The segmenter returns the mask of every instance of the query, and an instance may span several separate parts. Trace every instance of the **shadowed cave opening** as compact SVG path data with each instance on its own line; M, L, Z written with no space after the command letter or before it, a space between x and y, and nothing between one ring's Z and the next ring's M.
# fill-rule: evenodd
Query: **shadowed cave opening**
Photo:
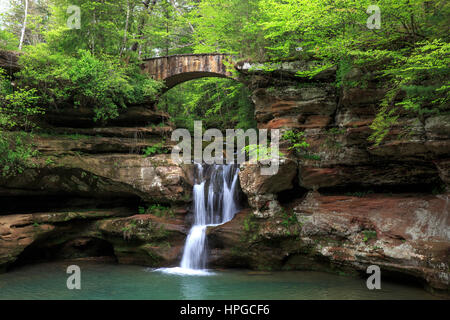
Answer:
M137 209L141 203L141 199L137 196L121 197L83 197L71 194L62 194L58 195L44 195L40 196L36 195L5 196L0 198L2 205L0 208L0 215L19 214L42 213L49 212L73 210L98 209L125 208L137 212Z
M6 269L10 270L27 265L49 262L90 258L110 262L117 262L113 246L110 242L102 239L91 237L76 237L61 243L53 243L51 239L45 239L39 240L24 249L22 253L18 257L16 261Z

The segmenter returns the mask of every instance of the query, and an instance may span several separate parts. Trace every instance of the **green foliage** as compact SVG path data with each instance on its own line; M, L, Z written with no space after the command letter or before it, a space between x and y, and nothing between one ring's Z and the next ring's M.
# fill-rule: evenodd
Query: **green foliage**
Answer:
M302 224L298 219L296 214L291 210L289 210L289 212L283 208L281 212L281 217L282 219L281 223L287 231L286 232L287 236L294 235L299 235Z
M401 108L405 109L411 113L420 116L426 114L437 114L444 111L448 108L450 101L450 44L439 39L428 41L417 42L410 55L406 56L400 56L395 59L388 69L384 71L385 75L392 79L392 87L386 96L374 121L371 126L373 133L368 139L378 145L381 143L390 131L391 127L397 123L398 118ZM406 93L406 97L400 100L397 98L402 89Z
M20 132L9 133L0 130L0 164L1 176L6 177L10 177L22 173L25 168L34 166L30 159L38 155L38 153L29 141L30 137L28 133Z
M259 224L256 220L255 216L253 214L249 214L244 218L242 226L242 230L245 232L241 235L240 240L241 242L245 243L249 242L253 242L257 240L259 236L258 229L259 231Z
M32 166L30 159L38 154L30 142L32 137L29 133L17 130L33 130L35 127L34 118L38 115L42 114L42 110L35 105L37 98L34 90L22 89L14 90L11 85L11 81L4 71L0 68L0 168L2 177L10 177L22 173L25 168ZM12 130L16 130L14 132L8 132Z
M47 159L46 157L45 164L46 165L48 166L53 164L56 162L51 158L53 157L48 157Z
M373 239L377 239L377 232L374 230L365 230L361 233L363 233L363 240L364 242L368 242L368 241Z
M16 129L29 130L34 127L33 117L42 114L42 109L36 106L38 99L36 95L36 89L20 88L14 91L11 85L11 81L4 70L0 68L0 128L8 130Z
M337 88L346 87L351 87L355 86L355 82L349 82L346 78L348 74L351 70L353 66L353 62L351 58L348 56L346 56L341 58L338 62L338 66L336 72L336 86Z
M294 150L294 152L298 155L300 155L305 152L305 151L310 145L306 142L305 137L305 133L301 131L300 131L289 130L285 131L281 138L281 139L289 141L290 145L289 150Z
M151 146L146 147L143 151L143 157L149 157L156 154L163 154L168 152L168 149L164 147L164 143L165 143L164 141Z
M250 94L249 90L242 84L233 80L227 79L207 78L181 84L167 92L160 100L158 107L171 115L173 121L178 128L186 128L193 133L193 123L197 120L203 120L203 124L206 129L213 128L218 128L223 130L231 128L245 129L256 128L256 123L254 119L254 107L249 98Z
M9 50L16 50L18 47L18 43L19 41L17 37L12 33L2 29L0 29L0 49Z
M173 209L170 207L159 204L153 204L149 206L148 205L147 209L144 207L139 207L138 209L139 214L152 214L158 217L171 218L175 217L175 213Z
M283 212L283 217L282 224L286 227L290 227L290 226L298 224L297 216L292 212L289 215L284 209Z
M69 54L76 54L80 49L91 53L100 56L104 54L109 55L115 55L119 54L121 46L123 46L123 37L127 4L126 0L104 1L74 0L51 0L49 8L49 15L52 17L50 30L45 33L45 39L52 49L60 52L62 51ZM66 24L69 18L73 13L68 13L67 9L71 4L80 7L81 13L81 29L69 29ZM136 5L135 1L129 0L132 6Z
M190 13L191 20L195 25L196 31L194 35L195 47L195 52L200 53L223 52L238 55L242 57L246 57L250 56L262 59L264 58L264 45L260 45L264 42L264 33L258 24L260 20L260 10L259 6L260 0L204 0L198 2L197 8Z
M308 153L304 154L302 154L302 158L309 160L320 161L321 159L320 155Z
M272 160L273 158L273 152L274 150L270 147L265 146L267 145L258 145L252 144L244 147L242 150L244 152L248 155L249 159L255 161L259 161ZM284 156L283 152L278 151L277 154L280 158Z
M138 207L138 213L141 214L145 214L147 210L146 211L145 207L140 207L142 206Z
M23 68L18 74L19 84L32 86L42 99L41 103L55 107L60 107L65 105L79 107L92 107L95 113L94 121L105 121L117 117L119 108L124 108L127 104L143 102L154 97L161 85L147 77L139 74L130 67L125 68L114 58L103 56L102 59L97 58L87 51L79 50L76 56L68 56L59 52L52 52L48 45L42 44L34 47L30 47L27 53L21 57L20 62ZM127 73L132 70L131 76Z

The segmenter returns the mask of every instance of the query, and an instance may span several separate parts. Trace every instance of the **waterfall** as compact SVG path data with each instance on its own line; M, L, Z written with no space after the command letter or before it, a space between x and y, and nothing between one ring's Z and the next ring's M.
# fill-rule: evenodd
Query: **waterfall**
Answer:
M238 210L236 193L239 169L235 164L224 165L205 165L195 164L195 183L193 189L193 201L194 221L186 240L180 267L176 268L168 268L159 270L169 273L190 274L203 274L206 267L207 261L206 231L208 226L215 226L231 221Z

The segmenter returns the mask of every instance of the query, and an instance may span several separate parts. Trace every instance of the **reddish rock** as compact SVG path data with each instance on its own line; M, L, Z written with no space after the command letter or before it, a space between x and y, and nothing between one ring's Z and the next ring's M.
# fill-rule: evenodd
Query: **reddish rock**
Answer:
M329 124L331 120L331 115L336 111L336 104L333 89L328 86L306 87L302 88L286 86L288 87L278 88L276 90L262 89L256 90L253 95L253 100L255 104L255 115L259 128L266 128L270 129L283 128L297 128L301 129L310 128L324 127Z
M25 249L35 242L48 239L54 243L56 239L51 239L52 234L57 236L56 243L63 243L70 239L71 236L77 238L91 233L87 231L91 224L91 220L117 216L122 216L128 214L128 210L119 208L110 210L90 210L59 212L9 215L0 216L0 269L4 269L13 263ZM72 226L67 226L74 220L85 221L85 231L78 230L77 223ZM70 230L77 230L77 236L73 235Z
M414 194L396 195L374 194L359 198L348 196L324 196L317 193L309 193L292 211L298 222L286 222L286 213L280 213L270 219L255 219L251 211L241 212L233 221L221 226L209 228L208 238L211 249L211 261L212 265L250 267L256 269L275 269L326 270L326 260L329 264L328 269L360 270L364 273L368 265L378 265L385 274L392 272L406 273L422 281L430 288L445 291L450 289L449 259L450 255L450 220L448 203L450 194L437 196Z
M330 168L306 166L301 166L299 170L299 184L303 187L309 189L315 189L329 187L358 185L361 186L386 186L407 185L430 184L439 182L439 178L437 170L433 165L425 163L409 164L379 163L377 166L373 165L347 166L335 166Z

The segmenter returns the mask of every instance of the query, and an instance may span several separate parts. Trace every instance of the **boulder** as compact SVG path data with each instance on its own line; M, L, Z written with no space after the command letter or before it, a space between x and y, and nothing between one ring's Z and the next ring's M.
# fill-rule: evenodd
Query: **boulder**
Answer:
M291 159L280 159L279 164L279 168L276 174L272 175L261 175L261 165L257 164L246 163L242 165L239 174L240 184L243 191L246 195L259 194L266 194L270 193L274 194L293 188L293 180L297 173L297 162Z
M281 207L277 199L277 193L294 188L293 184L294 178L297 174L297 162L290 159L280 159L279 164L279 168L276 174L272 175L261 175L261 165L247 163L241 167L239 174L240 185L243 191L247 196L250 207L254 209L254 215L261 218L271 217L281 210Z

